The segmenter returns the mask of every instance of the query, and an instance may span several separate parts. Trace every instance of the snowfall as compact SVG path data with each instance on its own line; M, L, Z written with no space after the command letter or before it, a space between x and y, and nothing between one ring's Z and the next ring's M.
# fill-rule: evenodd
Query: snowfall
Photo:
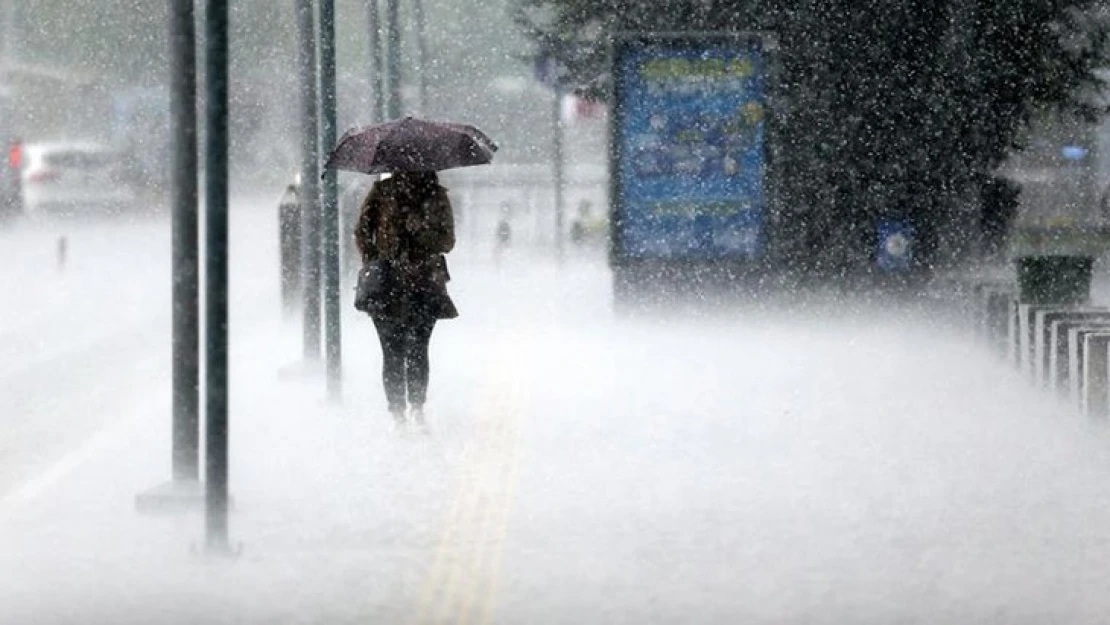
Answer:
M170 225L166 214L121 219L25 221L0 230L0 496L0 624L258 624L422 623L583 624L1104 623L1110 612L1110 432L999 359L958 319L946 324L930 309L845 298L791 306L755 302L710 310L690 306L626 316L613 313L610 275L602 251L569 249L562 263L544 249L514 249L495 259L491 233L464 230L450 259L459 319L440 323L433 338L429 433L397 433L385 409L379 374L380 354L371 323L350 306L350 284L343 282L343 398L329 402L324 376L303 359L301 318L284 314L279 299L276 198L236 198L231 216L231 557L207 551L203 512L142 513L135 498L170 478ZM68 246L64 264L57 254L61 236Z

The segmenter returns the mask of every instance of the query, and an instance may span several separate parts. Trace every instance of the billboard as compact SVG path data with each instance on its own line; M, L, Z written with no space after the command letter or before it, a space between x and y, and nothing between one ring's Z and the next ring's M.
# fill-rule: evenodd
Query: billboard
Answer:
M621 37L615 45L613 60L615 106L612 113L613 237L614 260L710 261L715 260L755 260L762 256L765 247L766 195L766 62L763 41L757 36L701 36L637 36Z

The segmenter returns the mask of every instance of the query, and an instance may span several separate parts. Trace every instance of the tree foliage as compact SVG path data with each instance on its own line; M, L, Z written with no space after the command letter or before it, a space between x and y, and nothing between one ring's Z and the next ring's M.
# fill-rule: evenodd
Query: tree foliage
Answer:
M980 188L1013 149L1020 147L1024 129L1039 111L1049 109L1094 120L1103 112L1097 96L1103 87L1097 71L1108 63L1108 33L1094 0L801 0L659 0L650 4L634 0L517 0L516 19L534 41L536 54L554 54L569 68L569 81L581 85L606 74L606 50L617 31L740 30L772 32L780 42L781 60L775 118L782 150L784 217L779 229L790 255L840 269L860 261L851 254L868 249L877 215L910 217L922 233L928 254L944 233L976 219L966 199Z

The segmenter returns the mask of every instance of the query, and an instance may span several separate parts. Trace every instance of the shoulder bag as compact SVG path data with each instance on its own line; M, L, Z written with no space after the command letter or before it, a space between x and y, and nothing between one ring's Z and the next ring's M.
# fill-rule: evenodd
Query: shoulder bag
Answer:
M368 313L380 312L387 306L395 293L399 276L396 268L391 261L378 258L363 266L359 273L356 288L354 305L357 310Z

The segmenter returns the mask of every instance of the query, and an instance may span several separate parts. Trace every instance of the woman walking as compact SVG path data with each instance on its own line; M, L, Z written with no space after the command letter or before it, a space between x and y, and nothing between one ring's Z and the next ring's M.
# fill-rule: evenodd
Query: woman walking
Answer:
M458 312L447 292L449 277L445 256L455 245L454 220L451 206L445 189L440 186L435 171L398 172L374 184L363 202L355 233L356 242L365 268L376 262L386 261L396 279L386 293L383 302L369 313L375 326L382 349L382 379L390 413L399 427L405 426L409 417L420 428L425 428L424 413L429 377L429 341L437 320L458 317Z

